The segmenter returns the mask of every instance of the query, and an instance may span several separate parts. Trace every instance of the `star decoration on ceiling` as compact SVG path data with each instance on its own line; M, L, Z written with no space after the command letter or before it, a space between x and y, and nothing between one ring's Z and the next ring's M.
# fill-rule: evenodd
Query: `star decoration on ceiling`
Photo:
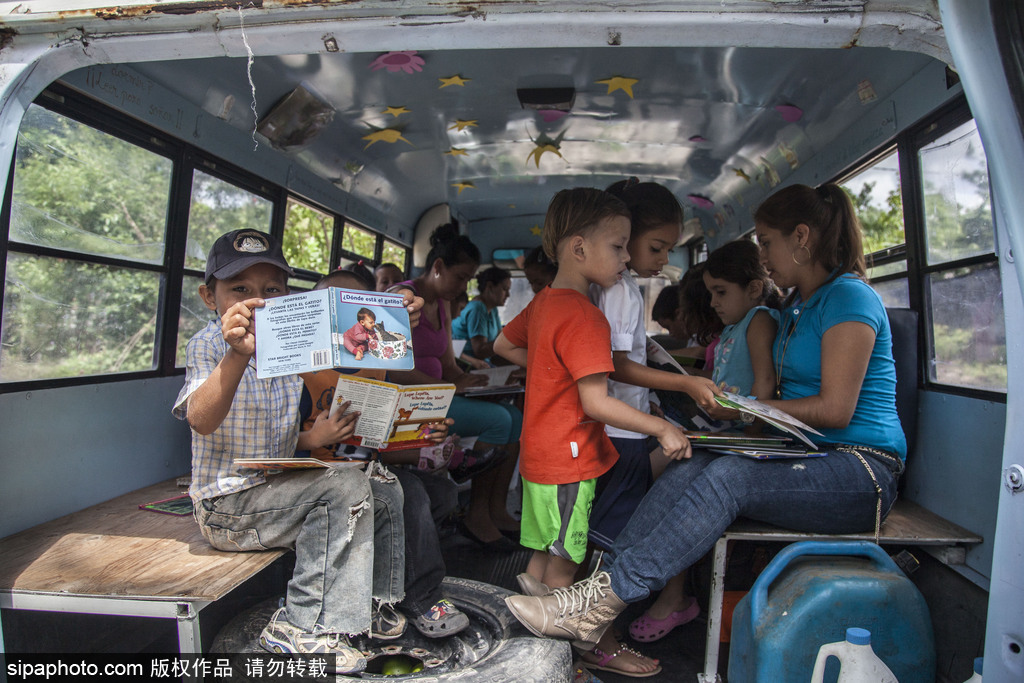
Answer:
M400 115L406 113L411 113L411 110L403 106L389 106L382 111L383 114L389 114L396 118Z
M540 236L542 231L539 225L535 225L530 228L531 235L532 234L536 236Z
M737 167L733 167L733 172L739 177L744 179L748 184L752 182L750 176L741 168Z
M560 152L560 146L567 131L562 131L556 138L552 139L543 132L536 138L531 138L535 145L534 149L529 154L526 161L527 165L532 158L538 169L540 161L543 154L549 152L553 153L564 160Z
M471 182L465 181L461 181L463 182L454 183L450 186L457 188L457 194L461 194L462 191L466 189L475 189L475 185Z
M595 83L607 85L607 95L619 90L625 91L632 100L633 96L632 86L639 82L639 79L617 76L606 79L597 81Z
M477 127L478 120L466 120L458 119L448 130L458 129L459 132L464 131L468 128L473 127Z
M457 86L464 87L471 79L467 79L458 74L445 78L443 77L438 79L441 83L439 90L450 86Z
M468 152L464 149L452 147L444 154L454 156L468 156Z
M384 129L375 129L370 133L362 137L363 140L368 140L369 142L363 150L367 149L377 142L383 142L391 144L395 143L400 140L412 145L413 144L402 136L402 131L398 129L386 128Z

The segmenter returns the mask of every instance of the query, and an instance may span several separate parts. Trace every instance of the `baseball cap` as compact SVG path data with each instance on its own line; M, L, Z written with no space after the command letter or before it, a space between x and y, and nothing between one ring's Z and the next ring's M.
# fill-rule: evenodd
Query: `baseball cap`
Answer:
M229 232L219 237L211 248L206 262L205 279L208 284L212 278L225 279L236 275L253 264L268 263L277 266L290 275L295 274L288 265L279 242L270 235L253 229L242 229Z

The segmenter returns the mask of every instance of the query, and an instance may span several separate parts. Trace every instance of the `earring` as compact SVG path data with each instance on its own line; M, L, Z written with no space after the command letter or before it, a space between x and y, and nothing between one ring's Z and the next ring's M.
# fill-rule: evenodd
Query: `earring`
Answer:
M434 273L434 277L435 279L439 277L439 272L435 270Z
M805 265L811 261L812 255L809 249L806 245L802 245L798 249L793 252L791 256L793 261L796 265L801 266ZM796 255L801 249L806 251L808 255L808 259L803 262L798 261Z

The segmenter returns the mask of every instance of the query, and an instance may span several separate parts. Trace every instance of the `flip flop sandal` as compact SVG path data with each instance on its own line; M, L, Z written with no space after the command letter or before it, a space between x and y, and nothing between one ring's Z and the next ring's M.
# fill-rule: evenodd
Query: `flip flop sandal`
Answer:
M608 654L595 647L590 653L600 658L597 663L590 662L584 658L582 661L587 668L612 672L619 675L641 678L654 676L658 674L663 670L659 663L654 670L648 671L630 671L625 669L608 666L619 654L628 653L633 655L638 658L645 658L645 656L621 643L619 647L614 653Z
M652 642L662 639L677 626L690 622L700 614L700 608L695 598L690 597L691 602L684 610L672 612L666 619L655 619L646 612L630 624L629 631L632 639L642 642Z

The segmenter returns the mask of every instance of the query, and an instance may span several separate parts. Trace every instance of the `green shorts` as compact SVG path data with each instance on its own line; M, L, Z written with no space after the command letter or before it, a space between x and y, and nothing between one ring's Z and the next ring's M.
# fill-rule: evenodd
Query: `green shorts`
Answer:
M590 514L593 503L597 479L558 485L533 483L523 479L523 500L520 543L524 546L570 560L579 564L583 562L587 548Z

